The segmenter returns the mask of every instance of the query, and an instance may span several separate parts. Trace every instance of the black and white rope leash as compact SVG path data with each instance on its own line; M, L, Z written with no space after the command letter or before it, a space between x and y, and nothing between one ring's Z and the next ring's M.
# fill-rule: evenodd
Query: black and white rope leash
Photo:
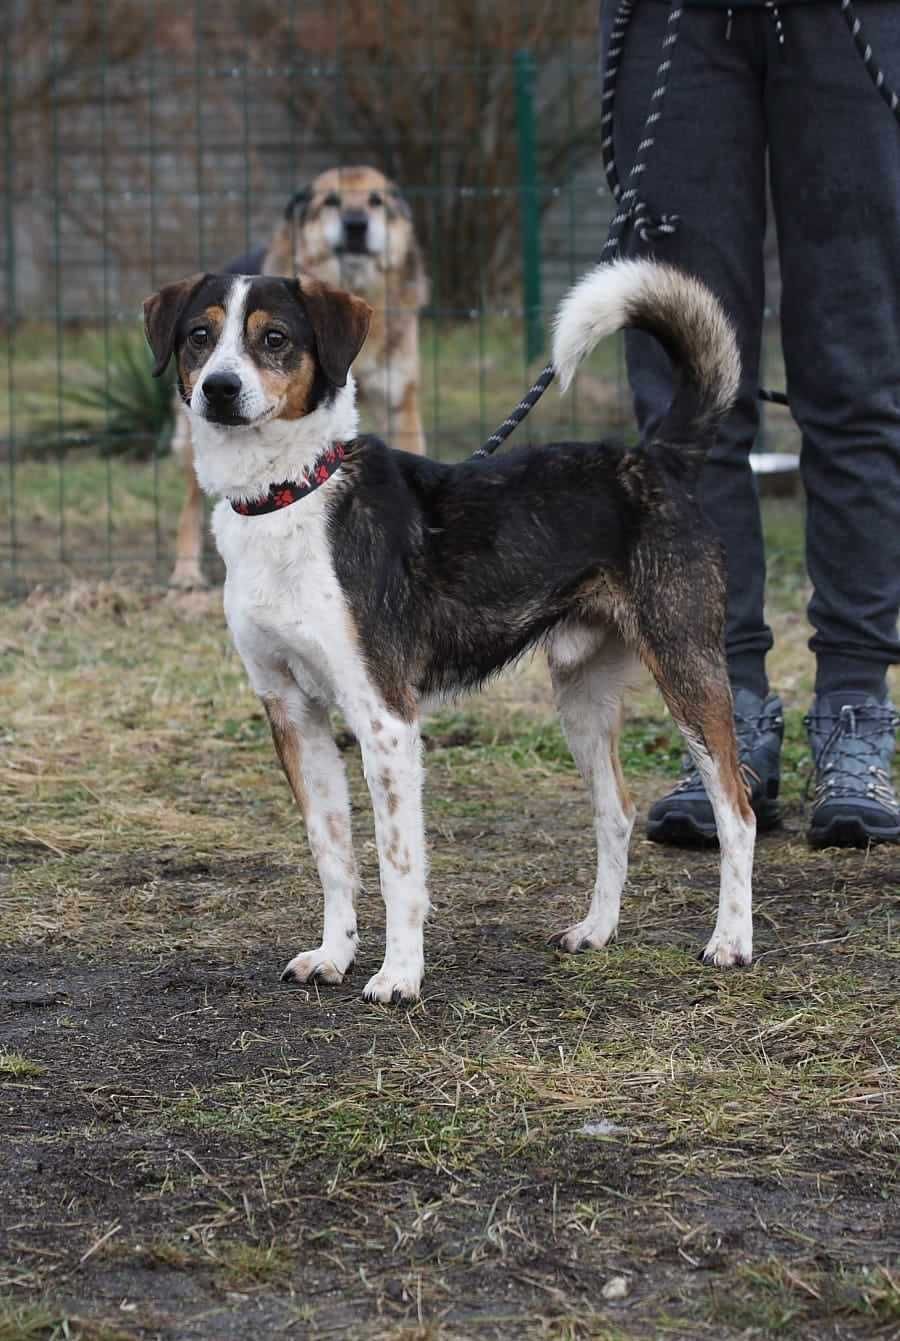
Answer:
M607 54L601 105L601 150L605 176L618 207L600 256L601 262L619 246L626 222L633 218L636 231L643 240L675 232L679 222L677 216L665 214L654 220L636 188L655 140L655 129L660 119L683 7L680 0L672 0L647 119L625 190L621 189L614 153L613 129L616 83L626 32L636 0L620 0L611 31ZM839 0L840 9L865 68L877 92L900 124L900 96L887 82L883 71L875 59L851 0ZM473 459L491 456L531 411L555 378L553 363L548 363L513 411L473 455ZM789 400L785 393L759 388L758 398L765 402L788 406ZM779 43L784 45L784 32L778 5L768 0L765 6L773 19ZM731 14L729 9L727 22L730 30Z
M634 0L622 0L614 17L607 50L601 99L601 151L604 174L614 199L618 201L621 191L615 159L614 142L614 118L616 83L627 29L631 16Z
M785 34L778 4L773 0L765 0L765 8L774 25L776 34L776 38L780 46L784 47L785 41Z
M840 0L840 9L850 31L853 41L874 86L892 113L900 120L900 97L887 83L884 73L875 60L871 45L867 41L860 21L856 14L852 0Z
M631 219L638 234L644 242L676 232L679 221L675 215L662 215L657 219L652 216L638 189L640 179L646 169L647 158L654 144L657 124L660 119L672 63L672 53L677 40L683 6L680 0L674 0L669 13L647 116L632 168L625 189L621 188L615 163L613 134L617 77L627 26L631 16L635 0L622 0L614 22L607 59L601 105L601 125L603 164L609 187L618 207L600 257L602 263L607 253L618 246L626 223Z

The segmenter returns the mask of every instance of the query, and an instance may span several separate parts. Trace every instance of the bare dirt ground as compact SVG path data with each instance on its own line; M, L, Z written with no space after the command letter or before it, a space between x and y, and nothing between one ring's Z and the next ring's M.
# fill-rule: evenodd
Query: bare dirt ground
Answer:
M434 904L424 1002L409 1011L365 1006L359 989L380 961L382 924L370 819L355 751L347 749L365 883L358 971L339 988L280 987L282 964L318 940L320 900L302 829L273 760L263 721L228 645L216 599L185 604L108 586L43 597L6 611L0 629L3 820L0 877L0 1338L243 1338L249 1336L676 1338L900 1336L897 1098L900 850L810 853L803 839L802 672L789 690L786 829L758 846L756 960L751 970L718 974L695 961L714 919L717 854L668 851L636 838L619 944L601 953L564 958L545 939L580 914L593 876L589 809L549 714L541 672L525 666L471 706L431 723L428 802ZM667 786L678 756L655 700L641 690L625 740L625 763L642 807ZM786 609L778 628L788 643L795 613Z

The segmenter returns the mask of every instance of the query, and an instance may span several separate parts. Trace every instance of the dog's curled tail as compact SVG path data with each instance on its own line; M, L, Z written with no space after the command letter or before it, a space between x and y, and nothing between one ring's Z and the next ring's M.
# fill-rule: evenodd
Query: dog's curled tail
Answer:
M626 326L651 332L668 352L679 378L670 408L653 436L653 442L673 444L703 454L712 443L716 427L735 402L742 368L734 330L718 300L701 281L678 269L649 260L623 260L601 265L583 277L562 301L554 324L553 363L565 392L579 364L603 338Z

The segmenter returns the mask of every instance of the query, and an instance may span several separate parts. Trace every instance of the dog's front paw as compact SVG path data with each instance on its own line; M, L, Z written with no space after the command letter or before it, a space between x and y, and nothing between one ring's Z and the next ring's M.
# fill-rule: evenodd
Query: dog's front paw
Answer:
M203 590L208 588L210 584L196 561L192 560L178 560L169 578L168 586L171 591L184 591Z
M410 1004L419 999L422 976L422 971L393 971L385 966L369 980L364 989L363 996L366 1001L387 1004Z
M298 954L288 963L281 976L282 981L302 984L314 981L330 984L340 984L353 962L352 958L341 960L332 952L322 946L315 950Z
M616 927L602 922L587 919L550 937L548 944L565 953L575 953L601 949L616 938Z
M752 932L741 932L725 934L716 930L700 956L702 962L707 965L718 967L748 967L752 960Z

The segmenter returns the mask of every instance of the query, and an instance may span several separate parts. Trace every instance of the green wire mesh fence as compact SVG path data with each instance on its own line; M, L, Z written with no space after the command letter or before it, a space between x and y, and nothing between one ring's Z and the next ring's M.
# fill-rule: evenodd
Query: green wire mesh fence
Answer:
M563 290L598 257L611 209L600 162L596 0L242 0L215 4L208 0L11 0L2 72L3 326L0 332L0 572L6 590L101 573L165 580L184 486L178 464L168 451L173 415L172 386L151 381L139 323L140 301L162 283L225 265L271 243L293 194L328 169L368 163L397 182L408 205L430 287L419 321L419 397L428 453L447 460L469 454L505 415L544 358L548 321ZM548 394L520 436L531 440L615 430L631 420L619 347L601 351L573 397ZM364 406L362 424L395 439L399 426L389 405L379 419Z

